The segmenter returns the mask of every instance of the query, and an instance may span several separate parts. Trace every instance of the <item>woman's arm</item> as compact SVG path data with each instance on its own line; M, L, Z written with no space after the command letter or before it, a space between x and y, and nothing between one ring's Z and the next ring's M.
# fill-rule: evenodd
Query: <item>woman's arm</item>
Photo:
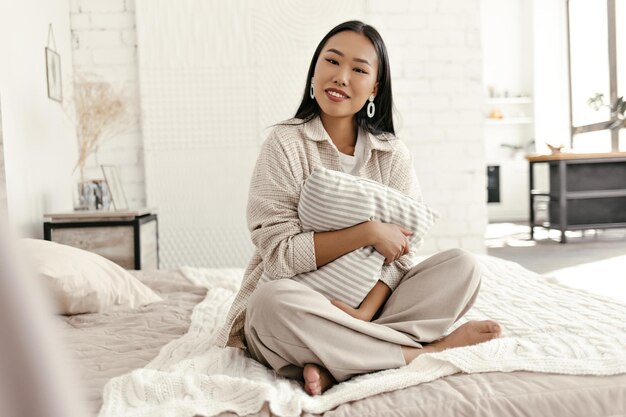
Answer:
M339 230L324 232L317 232L313 235L315 250L315 256L316 264L318 268L329 263L346 254L363 247L371 245L372 236L369 222L365 222L354 226Z
M366 321L371 321L374 316L381 306L386 302L392 291L386 284L381 281L378 281L362 302L359 308L355 309L338 300L332 300L331 303L348 314L358 319Z
M285 133L276 128L263 144L251 178L247 210L248 225L252 241L262 259L265 272L273 279L289 278L301 273L312 271L316 269L314 248L312 231L304 232L301 226L297 209L304 174L303 169L307 159L302 159L296 141L287 140L280 136Z
M412 232L394 224L384 223L377 221L367 221L351 227L335 231L323 232L316 232L313 237L314 243L316 264L318 268L354 250L367 246L372 246L385 257L385 264L389 264L409 252L409 246L406 236L410 236Z

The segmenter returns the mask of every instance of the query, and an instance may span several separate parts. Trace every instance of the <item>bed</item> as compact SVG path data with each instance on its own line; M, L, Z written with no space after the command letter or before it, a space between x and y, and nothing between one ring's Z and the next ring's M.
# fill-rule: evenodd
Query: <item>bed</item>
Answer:
M178 272L152 271L148 272L132 271L131 273L162 297L164 301L151 304L138 309L119 309L103 313L81 314L65 316L59 316L61 323L60 328L65 341L70 348L78 370L78 375L84 388L87 401L92 414L96 415L102 404L102 393L105 383L112 378L145 366L156 357L163 346L187 332L193 307L203 299L207 292L206 288L191 284Z
M78 367L93 415L110 416L186 416L203 415L324 416L603 416L626 415L626 307L620 303L551 283L516 264L482 255L480 261L485 271L481 296L468 318L487 316L503 321L504 332L499 340L476 346L421 356L409 366L359 377L338 385L319 398L307 397L296 382L282 379L253 361L236 349L218 349L211 346L214 333L221 323L244 270L183 268L176 272L132 272L138 279L159 294L164 300L135 310L121 309L105 313L63 316L62 329Z

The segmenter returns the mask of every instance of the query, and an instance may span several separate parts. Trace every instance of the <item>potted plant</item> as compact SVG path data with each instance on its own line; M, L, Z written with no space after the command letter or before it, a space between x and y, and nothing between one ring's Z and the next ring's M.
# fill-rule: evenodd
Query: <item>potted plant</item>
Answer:
M78 160L72 172L79 171L78 193L74 208L79 210L90 209L109 209L110 199L108 188L104 180L86 180L84 175L85 165L89 156L95 153L100 145L108 139L128 129L130 120L128 101L122 92L116 91L111 84L93 77L89 78L84 75L78 75L73 86L73 93L65 111L75 125L78 149Z
M608 107L611 112L611 119L607 128L612 129L618 129L626 125L626 103L623 96L617 98L613 105L605 104L604 101L604 95L601 93L597 93L587 100L587 104L596 111L603 107Z

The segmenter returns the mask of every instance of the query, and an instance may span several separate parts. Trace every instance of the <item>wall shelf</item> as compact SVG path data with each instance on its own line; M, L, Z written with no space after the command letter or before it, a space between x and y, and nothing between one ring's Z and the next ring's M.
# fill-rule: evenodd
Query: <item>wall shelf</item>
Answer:
M531 97L508 97L504 98L486 98L486 104L494 105L499 104L530 104L533 102Z
M485 119L485 124L490 125L511 125L528 124L532 124L532 118L528 117L510 117L512 118L496 119L491 119L489 118Z

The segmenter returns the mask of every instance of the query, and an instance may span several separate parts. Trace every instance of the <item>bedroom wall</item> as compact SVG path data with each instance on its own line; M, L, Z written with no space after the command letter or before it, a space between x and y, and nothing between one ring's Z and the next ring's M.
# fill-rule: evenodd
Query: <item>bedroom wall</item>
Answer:
M533 27L532 4L527 0L481 0L481 40L483 52L483 84L487 92L490 87L499 98L486 98L484 109L485 115L495 110L503 113L504 119L497 121L485 119L485 136L486 159L488 166L499 166L500 184L500 201L488 204L488 219L493 222L527 221L529 213L528 180L528 162L524 158L531 143L536 136L532 117L535 93L533 87ZM512 97L523 96L529 98L527 103L506 102L501 96L506 92Z
M442 0L431 2L394 0L358 2L358 10L349 16L362 19L378 28L387 44L390 54L395 101L400 117L397 121L398 134L414 152L416 168L426 200L442 213L443 217L434 228L421 252L429 253L452 247L463 247L478 253L485 252L483 235L486 224L486 188L482 117L481 53L478 0ZM74 60L76 70L89 70L129 84L138 100L135 10L134 0L70 0ZM135 206L146 202L143 155L144 151L141 131L138 127L135 132L111 140L98 154L99 163L118 163L122 168L122 179L126 193ZM261 128L291 115L304 81L301 73L309 62L305 62L284 75L283 80L293 93L289 103L274 106L255 122L255 133L261 138L265 133ZM204 207L192 207L188 228L193 231L193 214L214 216L215 231L219 229L219 216L225 207L217 201ZM231 3L216 2L212 12L226 21L247 4L240 1ZM312 51L319 39L331 26L326 25L322 31L299 34L298 42L305 42ZM230 213L238 213L241 221L239 234L245 236L245 203L238 200L228 208ZM275 6L257 10L254 18L266 21L287 8ZM244 175L252 166L246 168L234 185L238 195L245 195L249 179ZM245 265L248 255L244 253L224 261L233 266ZM246 154L255 155L261 140L249 142L243 139ZM248 52L254 62L264 61L263 50ZM222 189L210 178L203 192ZM209 96L206 111L220 98ZM212 157L217 171L224 162ZM317 18L312 15L307 18L312 22ZM310 12L308 8L301 8L302 13ZM291 25L274 29L288 29ZM174 180L185 182L183 177ZM291 16L284 16L287 23Z
M49 24L53 26L57 52L61 55L62 82L64 91L71 77L73 67L71 58L69 8L67 0L52 0L44 2L33 0L26 0L18 2L0 2L0 48L2 59L0 67L0 94L2 101L2 130L8 212L10 222L22 236L41 237L43 213L48 212L72 209L72 170L77 154L74 131L59 103L47 97L45 50L47 44Z
M6 216L7 212L6 182L4 155L3 135L2 130L2 99L0 95L0 220Z
M141 129L139 119L139 99L134 0L69 0L72 43L72 56L76 73L99 77L111 83L116 90L124 92L134 116L128 130L102 143L97 152L87 159L85 173L87 177L102 178L100 164L110 164L117 165L120 179L130 207L145 207L145 186Z
M568 74L567 57L567 29L566 12L567 8L565 0L533 0L532 5L533 10L532 31L534 36L533 51L533 65L535 101L534 110L536 148L539 153L550 153L546 143L550 143L555 145L562 144L569 146L570 130L569 105L569 90L568 79L562 74Z
M480 38L480 0L394 1L372 1L366 2L365 19L379 29L388 46L393 76L394 99L400 114L399 135L413 151L417 174L420 180L425 199L441 212L442 217L433 228L421 252L429 253L454 247L461 247L477 253L485 253L484 234L487 222L485 154L483 140L483 122L482 105L484 98L482 83L482 52Z

